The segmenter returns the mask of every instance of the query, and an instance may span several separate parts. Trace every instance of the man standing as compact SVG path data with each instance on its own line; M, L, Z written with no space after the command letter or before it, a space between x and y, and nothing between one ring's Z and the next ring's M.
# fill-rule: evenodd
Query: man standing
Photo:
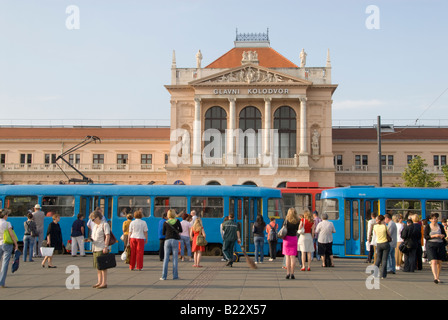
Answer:
M240 224L234 220L234 213L229 213L229 219L223 223L223 251L224 255L228 262L226 265L232 267L233 263L233 256L235 241L238 241L238 244L241 244L240 228Z
M42 210L41 212L41 207L38 203L34 206L33 219L36 225L37 233L37 239L35 248L34 253L34 257L41 257L40 250L44 236L44 222L45 214Z
M386 212L385 216L385 220L390 237L391 235L392 241L388 244L390 244L390 249L388 258L387 263L387 272L390 273L395 274L396 272L395 247L396 249L397 243L397 227L390 214Z

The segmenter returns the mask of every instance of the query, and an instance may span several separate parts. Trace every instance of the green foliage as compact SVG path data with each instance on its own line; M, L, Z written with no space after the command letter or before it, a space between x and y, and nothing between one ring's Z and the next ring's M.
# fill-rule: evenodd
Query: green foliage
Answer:
M420 156L416 156L408 165L402 174L402 177L405 182L404 185L407 187L440 187L441 185L440 181L435 181L436 175L432 173L428 173L426 169L427 165L424 160ZM448 174L448 166L446 172L446 175Z

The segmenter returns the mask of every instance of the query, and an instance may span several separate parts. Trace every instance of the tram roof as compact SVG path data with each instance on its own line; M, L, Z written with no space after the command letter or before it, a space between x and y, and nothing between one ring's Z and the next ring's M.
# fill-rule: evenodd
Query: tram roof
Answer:
M325 190L322 193L322 199L327 198L339 197L348 198L360 198L369 199L384 198L401 200L408 199L423 199L444 200L448 200L448 189L442 188L422 188L400 187L385 187L363 186L352 186L348 187L344 187Z
M211 197L226 196L257 197L271 197L280 198L281 194L280 190L274 188L245 186L219 186L209 185L205 186L187 185L125 185L103 184L90 184L86 185L0 185L0 194L17 195L23 195L27 193L30 195L71 195L102 196L131 196L146 195L151 196L155 195L164 196L207 196Z

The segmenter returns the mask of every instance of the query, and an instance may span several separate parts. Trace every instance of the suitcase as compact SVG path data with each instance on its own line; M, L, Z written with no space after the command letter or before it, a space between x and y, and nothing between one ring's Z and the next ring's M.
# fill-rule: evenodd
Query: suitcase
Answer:
M105 270L107 269L116 267L116 263L115 254L109 253L105 254L100 255L102 256L97 257L97 262L98 270Z

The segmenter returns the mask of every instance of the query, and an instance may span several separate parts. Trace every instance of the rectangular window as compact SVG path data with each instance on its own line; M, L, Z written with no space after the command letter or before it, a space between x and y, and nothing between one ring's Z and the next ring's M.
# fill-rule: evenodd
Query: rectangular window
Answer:
M278 199L274 198L272 199L268 199L268 217L274 217L277 219L282 219L285 217L284 210L283 200L282 199Z
M433 158L433 162L434 166L439 167L437 166L442 166L446 165L446 155L434 155Z
M355 155L355 170L367 170L368 162L368 155Z
M144 217L149 217L150 215L151 206L150 197L146 196L123 196L118 198L118 217L126 217L127 214L133 214L137 211L142 211Z
M322 202L322 213L326 213L328 215L328 219L331 220L338 220L339 218L339 209L338 200L336 199L323 199Z
M0 164L6 164L6 154L2 153L1 155L0 153Z
M196 211L198 217L205 218L221 218L224 216L223 197L191 197L191 209Z
M104 154L93 154L93 163L96 164L104 164Z
M33 208L38 202L38 197L36 196L6 196L5 199L5 209L7 209L11 210L11 212L10 216L16 216L23 217L27 214L29 209Z
M20 154L20 163L23 164L31 164L32 162L32 154Z
M407 164L409 164L413 159L417 157L417 155L407 155Z
M54 164L56 163L56 159L57 155L53 153L51 154L45 154L44 159L44 163L47 164Z
M104 162L104 154L93 154L93 169L102 169Z
M187 206L187 198L185 197L156 197L154 201L154 216L157 217L162 217L164 213L167 213L169 209L174 209L177 215L183 211L186 212Z
M128 162L128 154L117 154L117 169L126 169L126 165Z
M311 194L302 194L287 193L283 194L283 199L284 205L286 209L293 208L295 208L298 213L301 213L306 209L312 210L312 201Z
M141 154L141 169L148 169L148 170L152 169L152 154Z
M421 201L417 200L401 200L397 199L397 200L393 199L395 200L387 200L386 203L386 212L388 212L392 215L398 213L402 214L403 220L408 220L409 216L414 214L418 214L421 220L422 214Z
M448 202L447 200L439 201L433 201L428 200L427 202L426 200L426 218L430 217L431 213L436 212L434 213L439 213L439 216L438 221L441 222L443 218L444 219L448 219Z
M69 162L71 165L80 164L80 154L69 154Z
M74 211L75 201L74 196L47 196L42 198L42 210L46 215L51 216L54 214L58 214L62 217L70 217L74 216Z

